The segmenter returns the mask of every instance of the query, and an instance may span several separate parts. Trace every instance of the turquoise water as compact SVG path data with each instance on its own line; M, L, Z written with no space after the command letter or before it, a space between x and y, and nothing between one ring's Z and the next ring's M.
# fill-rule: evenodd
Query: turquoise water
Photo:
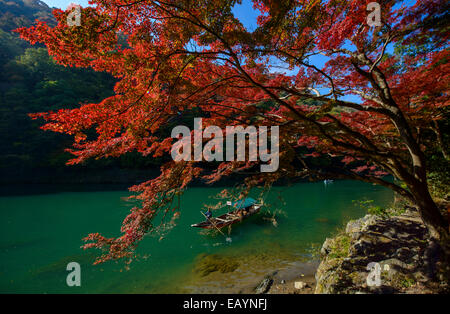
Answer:
M60 192L0 197L0 293L171 293L194 292L230 292L240 286L251 283L259 276L272 270L286 267L295 261L311 259L311 246L320 244L348 219L364 216L364 210L354 205L351 200L372 199L381 207L392 201L393 194L384 188L357 182L337 181L327 186L322 183L301 183L288 187L273 187L265 201L271 205L271 213L264 211L232 229L228 243L223 235L207 233L189 226L203 219L199 211L204 203L214 204L208 197L216 194L224 188L190 188L181 199L181 215L175 227L162 239L158 237L146 237L138 247L138 258L127 270L123 262L110 262L95 266L91 265L98 251L81 250L82 238L92 232L99 232L107 237L117 236L123 219L132 205L126 199L128 191L88 192ZM238 268L227 272L216 271L206 275L196 272L201 254L212 254L237 263ZM69 262L78 262L81 266L81 287L67 287L66 282L66 267ZM275 208L282 211L275 214L276 227L271 219Z

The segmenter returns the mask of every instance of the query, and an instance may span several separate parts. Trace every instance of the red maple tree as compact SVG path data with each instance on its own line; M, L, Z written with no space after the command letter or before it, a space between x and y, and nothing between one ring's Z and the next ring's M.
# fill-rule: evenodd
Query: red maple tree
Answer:
M330 177L359 180L383 185L391 189L417 206L432 237L439 239L448 234L448 225L429 193L427 181L426 150L436 144L418 135L421 130L433 129L448 104L449 56L445 17L446 0L417 1L414 5L406 6L395 0L380 0L382 26L368 26L368 0L253 0L253 6L259 13L256 30L250 31L233 15L233 7L240 1L140 0L93 0L90 7L82 8L81 26L67 26L68 11L54 10L58 23L53 29L41 21L32 27L19 29L21 37L33 43L42 42L59 63L67 66L86 67L108 72L118 79L114 95L98 103L81 104L80 108L33 114L32 118L45 118L44 129L74 135L74 144L71 150L75 157L68 164L80 163L88 159L122 155L135 150L146 156L159 156L170 153L172 139L160 131L186 111L196 108L202 113L204 126L213 125L224 127L230 125L280 125L280 168L275 173L256 173L245 180L247 187L275 182L279 177L309 175L317 179ZM193 179L202 177L211 181L255 166L255 162L221 162L212 173L202 172L201 162L170 162L162 166L160 176L132 188L143 205L133 208L123 223L121 237L108 238L92 233L85 239L94 241L84 246L102 248L107 252L96 262L131 256L138 242L155 227L151 224L157 215L174 211L172 201ZM308 155L341 158L346 170L330 173L310 166ZM323 67L312 62L319 55L326 61ZM384 173L390 173L403 184L383 178ZM275 64L286 66L287 72L274 71ZM96 130L96 138L88 137L86 132ZM392 52L392 46L403 48Z

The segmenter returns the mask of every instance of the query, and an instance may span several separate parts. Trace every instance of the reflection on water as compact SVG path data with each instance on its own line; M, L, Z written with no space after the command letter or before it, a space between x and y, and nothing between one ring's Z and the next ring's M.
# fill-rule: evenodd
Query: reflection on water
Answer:
M200 211L204 203L213 203L209 196L217 194L222 188L191 188L183 196L181 202L182 212L176 226L162 239L150 237L144 239L138 249L138 259L132 263L129 270L125 270L123 262L114 262L93 266L92 262L98 252L81 250L82 238L92 232L99 232L108 237L117 236L121 222L130 209L130 204L123 198L129 194L122 191L98 192L68 192L7 196L0 197L0 292L44 293L186 293L243 292L267 274L276 271L292 273L295 267L302 267L312 260L310 249L313 244L318 245L346 221L365 214L351 202L364 197L375 200L378 205L384 205L392 200L392 193L383 188L356 182L338 181L325 187L322 183L303 183L288 187L273 187L265 202L271 205L270 212L263 212L232 228L230 236L232 242L227 242L225 237L217 232L206 232L189 226L202 220ZM80 263L82 276L81 287L66 287L66 265L72 261Z

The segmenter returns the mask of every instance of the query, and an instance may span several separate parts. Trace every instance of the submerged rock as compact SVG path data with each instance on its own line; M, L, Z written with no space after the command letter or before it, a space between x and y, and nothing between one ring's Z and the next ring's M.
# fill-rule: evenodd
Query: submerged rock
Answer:
M328 223L331 221L327 218L323 217L318 217L320 218L316 218L315 221L321 223Z
M197 259L196 264L194 267L194 272L199 273L203 277L208 275L213 272L217 271L223 273L227 273L235 271L240 265L237 259L231 257L218 255L219 254L206 255L208 254L201 254Z
M258 294L263 294L268 292L273 283L273 279L272 276L266 276L261 282L255 289L255 293Z
M65 276L67 273L67 265L72 262L76 262L83 266L86 265L92 265L97 257L95 253L89 252L81 252L83 253L67 256L62 258L44 266L30 270L30 271L33 276L40 277L51 276L55 277L60 276Z

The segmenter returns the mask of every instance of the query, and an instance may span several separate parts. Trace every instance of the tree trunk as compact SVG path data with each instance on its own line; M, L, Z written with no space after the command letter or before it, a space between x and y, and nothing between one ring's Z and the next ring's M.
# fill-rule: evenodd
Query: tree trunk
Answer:
M432 128L436 135L438 143L444 158L447 160L450 160L450 158L447 152L446 147L444 143L443 137L439 127L439 125L437 121L433 121L434 123L434 128Z
M435 239L440 240L448 239L449 229L448 222L441 213L439 209L429 193L428 187L426 183L419 183L415 182L417 183L411 185L410 189L416 201L422 219L425 225L428 229L431 237Z

